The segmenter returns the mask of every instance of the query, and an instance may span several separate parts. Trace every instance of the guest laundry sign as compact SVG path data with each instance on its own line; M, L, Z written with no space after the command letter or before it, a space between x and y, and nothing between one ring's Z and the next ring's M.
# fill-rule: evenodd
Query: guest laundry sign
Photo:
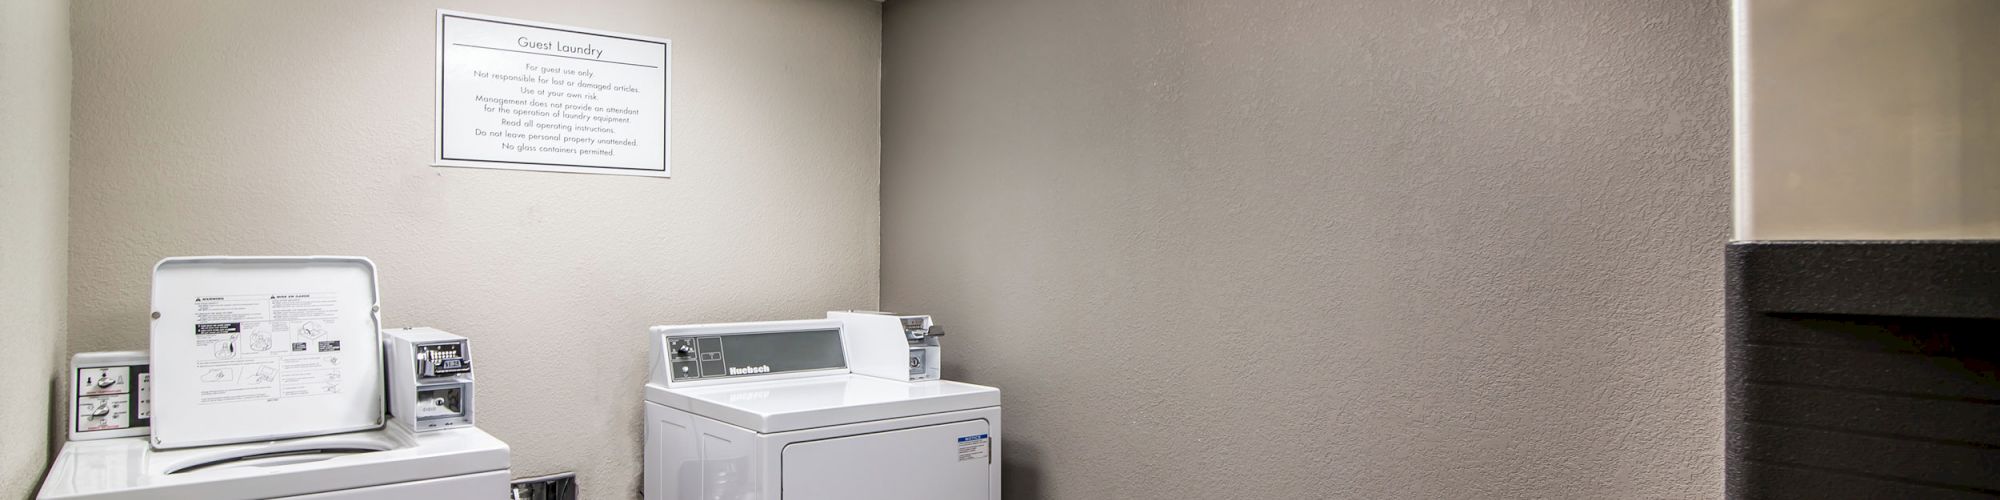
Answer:
M670 169L669 83L671 50L669 40L440 10L437 14L437 166L448 166L668 177Z

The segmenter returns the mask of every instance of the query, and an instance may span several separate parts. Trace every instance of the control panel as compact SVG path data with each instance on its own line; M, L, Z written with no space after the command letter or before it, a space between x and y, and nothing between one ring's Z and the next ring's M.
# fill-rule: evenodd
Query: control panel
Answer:
M130 436L146 435L150 433L151 407L151 377L148 353L141 351L77 353L72 359L70 372L72 376L71 417L68 432L69 439L75 441Z
M474 426L474 381L469 338L430 328L405 328L384 331L389 370L390 398L389 413L393 420L411 431L418 432Z
M819 320L784 321L671 326L656 326L651 329L654 340L653 383L669 386L681 383L705 383L711 381L790 374L797 376L814 372L843 371L848 367L843 346L841 326L838 322Z
M832 329L726 335L667 337L671 377L676 380L709 379L841 368L845 367L840 348L840 330Z

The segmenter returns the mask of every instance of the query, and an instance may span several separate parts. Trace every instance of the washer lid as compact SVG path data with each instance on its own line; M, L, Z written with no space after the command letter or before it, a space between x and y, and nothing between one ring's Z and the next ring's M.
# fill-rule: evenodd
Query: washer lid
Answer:
M769 433L997 406L1001 404L1000 391L995 388L950 381L904 382L859 375L845 374L808 378L669 389L657 384L647 384L647 400L762 433Z
M383 422L383 391L375 267L368 259L357 257L191 257L164 259L155 266L152 285L151 372L152 443L160 449L269 440L379 428Z
M172 450L152 449L143 437L68 442L53 461L37 499L160 498L216 499L221 498L276 498L456 476L509 469L509 445L477 428L464 428L412 434L396 425L378 430L277 441Z

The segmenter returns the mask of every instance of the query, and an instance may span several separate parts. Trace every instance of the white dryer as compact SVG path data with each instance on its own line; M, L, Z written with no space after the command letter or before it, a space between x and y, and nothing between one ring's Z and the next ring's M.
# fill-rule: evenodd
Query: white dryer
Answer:
M1001 399L999 389L949 381L905 382L849 373L842 348L841 323L830 319L660 327L652 328L652 377L646 388L644 494L651 500L996 500L1000 498Z
M166 450L152 448L146 436L68 442L56 458L37 498L45 500L98 499L372 499L378 498L483 499L506 498L511 478L508 445L475 427L414 434L392 425L378 430L265 442Z

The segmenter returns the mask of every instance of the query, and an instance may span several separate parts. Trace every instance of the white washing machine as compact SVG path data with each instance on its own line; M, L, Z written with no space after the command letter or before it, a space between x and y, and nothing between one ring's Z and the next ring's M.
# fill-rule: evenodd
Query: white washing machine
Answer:
M39 499L198 499L202 500L287 498L325 500L346 499L405 498L488 500L507 498L511 478L508 445L475 427L414 434L392 425L378 430L265 442L165 450L152 448L146 436L68 442L57 456L39 494Z
M949 381L906 382L849 373L838 320L809 320L663 327L652 328L652 377L646 389L644 494L651 500L996 500L1000 498L1001 399L999 389Z
M44 499L160 499L375 498L500 499L510 494L509 445L473 427L413 433L400 424L385 424L384 371L374 264L360 257L307 256L303 257L195 257L163 259L154 269L150 351L79 356L72 362L74 423L38 494Z

